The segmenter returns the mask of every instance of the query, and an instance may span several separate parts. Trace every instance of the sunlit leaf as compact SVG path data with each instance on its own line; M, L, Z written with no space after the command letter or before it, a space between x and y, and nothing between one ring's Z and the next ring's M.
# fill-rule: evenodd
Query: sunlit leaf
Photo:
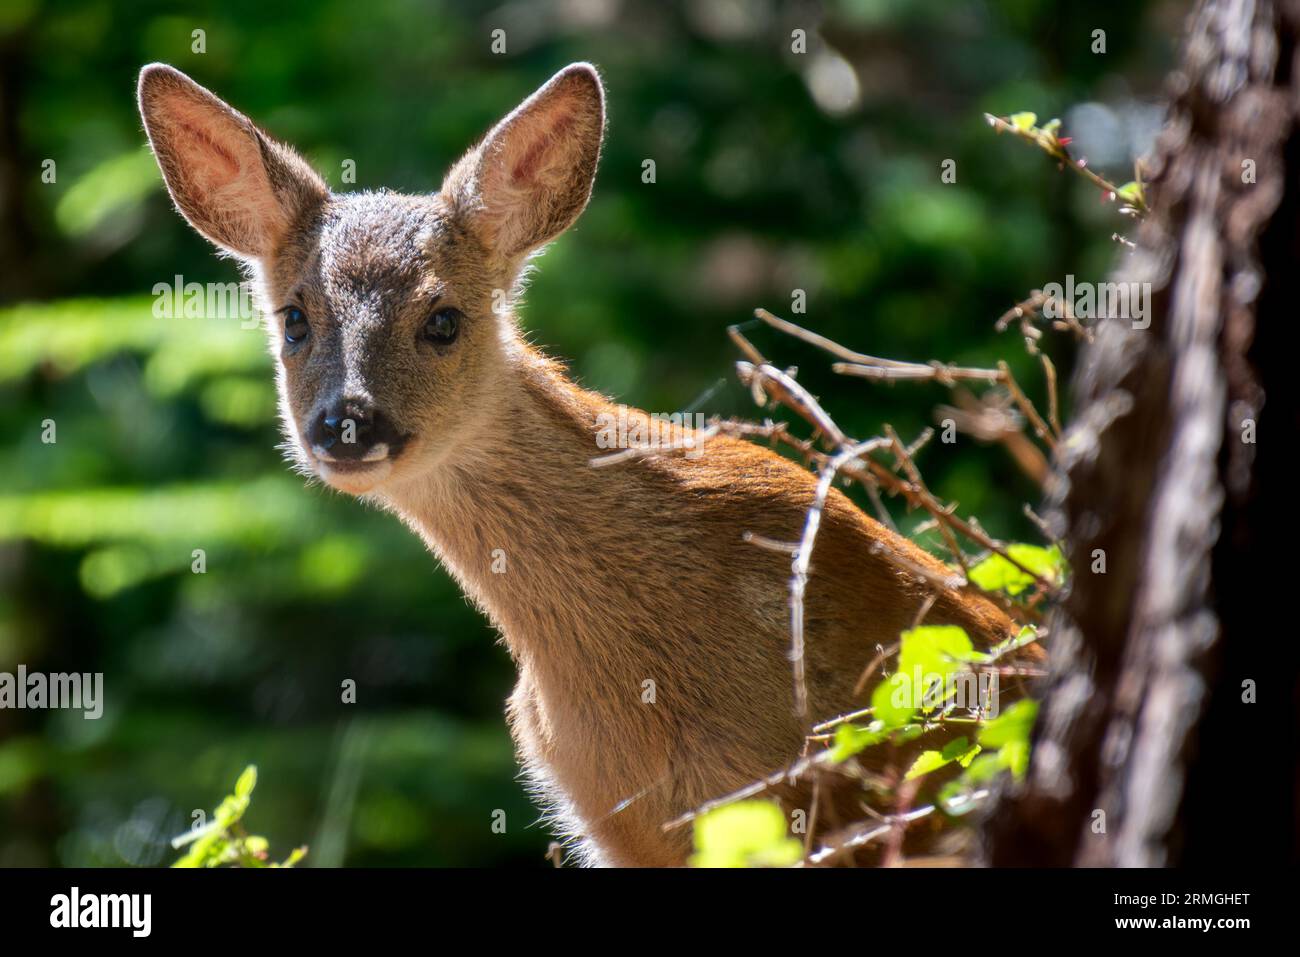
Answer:
M941 750L928 750L919 755L907 772L905 779L910 780L924 775L957 761L963 767L969 765L981 749L979 745L972 745L964 735L950 742Z
M1000 554L993 553L969 569L968 577L971 582L987 591L1004 591L1014 596L1019 594L1036 582L1033 573L1054 584L1059 584L1063 577L1064 569L1064 560L1059 548L1055 545L1048 548L1022 543L1014 543L1006 547L1005 551L1012 561Z
M236 783L235 790L235 795L240 798L247 799L250 797L256 785L257 779L257 770L255 766L249 765L241 774Z
M1033 112L1024 111L1013 114L1008 118L1011 125L1020 130L1025 131L1031 130L1034 126L1037 120L1037 115Z
M1010 742L1019 742L1027 745L1038 712L1038 703L1032 700L1026 699L1014 703L997 717L984 725L978 735L979 743L990 748L1000 747Z
M749 800L727 805L706 813L695 821L695 853L690 860L693 867L779 867L794 864L802 858L802 844L789 834L786 818L779 805L764 800Z
M1140 204L1143 200L1143 192L1141 184L1135 181L1131 181L1117 189L1116 194L1119 198L1124 200L1131 204Z
M214 813L212 822L171 841L174 848L190 843L190 849L171 866L178 868L208 868L226 865L250 868L265 868L271 866L293 867L305 854L307 849L303 846L292 852L282 865L268 864L269 842L265 837L247 833L240 822L249 805L257 783L257 768L249 764L237 779L232 795L225 797Z
M875 721L866 727L862 727L851 724L843 724L836 729L831 750L830 760L837 763L841 762L870 746L877 744L888 738L889 734L883 722Z

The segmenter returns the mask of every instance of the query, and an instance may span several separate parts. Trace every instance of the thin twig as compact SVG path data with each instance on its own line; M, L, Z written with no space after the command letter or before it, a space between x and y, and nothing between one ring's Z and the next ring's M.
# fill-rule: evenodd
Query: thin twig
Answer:
M704 442L718 434L719 428L715 425L700 430L688 430L688 434L683 435L668 442L651 441L645 445L634 446L590 459L588 464L595 468L610 466L632 459L667 452L685 450L696 452L702 452Z
M900 822L891 817L886 819L886 823L852 828L831 837L820 849L806 857L800 866L821 864L838 855L862 847L874 840L889 833L899 824L906 825L930 815L936 809L932 804L910 811Z
M800 780L813 766L833 764L830 759L832 752L824 750L814 755L800 758L787 767L752 782L739 789L705 803L661 825L661 829L666 832L681 827L714 810L755 796L781 784Z
M821 434L835 446L842 445L846 440L844 435L811 395L788 374L766 364L757 365L739 360L737 364L738 376L746 385L775 399L808 419Z
M835 373L880 380L937 381L946 385L951 385L960 380L999 381L999 374L994 370L948 365L937 362L929 364L908 363L888 366L846 362L835 362L831 367Z
M1092 330L1080 323L1074 312L1072 305L1067 301L1047 294L1041 290L1035 288L1028 298L1017 304L1001 316L995 323L995 331L1004 332L1013 321L1018 324L1021 334L1025 337L1027 351L1032 355L1039 353L1036 344L1043 334L1034 324L1036 318L1046 319L1045 310L1050 306L1056 317L1051 320L1053 329L1072 332L1078 341L1093 342Z
M812 804L804 840L804 853L806 857L812 851L812 842L819 816L819 809L822 785L822 776L819 770L814 770L813 779L813 786L811 802Z
M1022 128L1000 117L985 112L985 119L999 132L1008 132L1040 148L1064 167L1069 168L1099 188L1112 201L1120 198L1120 188L1088 168L1085 159L1074 160L1053 132L1036 127ZM1136 215L1144 215L1148 210L1141 194L1131 198L1123 197Z
M802 719L807 716L807 693L804 665L804 599L813 549L825 503L836 475L846 464L886 444L886 439L875 438L849 447L836 455L823 467L812 505L808 510L803 534L792 566L791 593L791 657L793 665L795 689L795 714Z
M1022 505L1022 512L1036 527L1044 539L1050 543L1056 545L1060 545L1059 541L1048 525L1047 521L1037 514L1027 502Z
M1049 404L1049 419L1058 442L1063 431L1059 415L1059 407L1057 387L1057 373L1054 365L1046 354L1040 353L1040 359L1044 370Z
M891 425L886 424L884 429L893 447L897 461L907 474L913 485L923 494L929 496L929 492L908 450L902 443ZM967 559L948 524L940 523L939 528L950 552L965 573L967 569Z
M831 340L778 317L766 310L760 308L755 310L755 315L774 328L801 339L845 360L831 364L832 372L879 380L936 381L951 388L963 381L982 381L998 384L1005 388L1031 425L1036 435L1051 449L1055 449L1056 435L1044 421L1018 384L1006 363L1001 361L995 369L951 365L936 361L924 364L885 359L851 351ZM1040 304L1050 298L1039 292L1016 308L1020 316L1031 303ZM733 327L733 340L739 335L738 329ZM751 355L758 356L757 350L750 346Z
M849 362L888 367L892 366L909 367L916 364L871 356L851 350L834 341L781 318L762 308L756 308L755 316L769 325L787 334L800 339Z
M1055 450L1056 442L1053 434L1030 401L1020 388L1005 361L1000 360L997 365L1000 376L999 382L1006 387L1016 404L1026 416L1038 437L1044 441L1051 449Z

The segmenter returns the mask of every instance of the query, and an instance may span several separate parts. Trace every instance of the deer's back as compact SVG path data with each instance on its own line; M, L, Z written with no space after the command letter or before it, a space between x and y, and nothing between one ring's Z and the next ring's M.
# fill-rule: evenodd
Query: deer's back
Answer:
M576 819L609 864L682 864L689 851L690 827L663 834L660 824L784 766L801 754L806 726L793 713L794 687L790 657L790 554L754 545L744 533L791 544L800 539L817 480L799 465L749 443L717 437L697 459L667 454L628 462L584 476L588 512L597 522L558 534L547 556L551 569L567 569L571 584L552 583L564 592L565 613L552 627L577 629L574 659L541 651L568 647L566 635L515 645L521 678L510 705L512 725L529 774L561 815ZM879 647L892 645L916 617L931 590L907 565L945 572L943 564L864 514L843 494L833 489L825 505L805 600L807 685L810 719L820 720L865 706L871 685L855 696L854 684ZM927 615L926 622L962 624L980 644L1006 637L1011 624L997 608L983 599L944 594Z

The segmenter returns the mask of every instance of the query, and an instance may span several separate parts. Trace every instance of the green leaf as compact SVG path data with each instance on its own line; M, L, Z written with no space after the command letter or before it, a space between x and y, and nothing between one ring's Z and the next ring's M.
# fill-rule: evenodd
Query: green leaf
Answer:
M996 718L985 724L980 730L978 737L979 743L988 748L997 748L1013 742L1021 743L1027 747L1038 709L1038 703L1032 700L1026 699L1014 703Z
M293 867L306 856L308 849L305 845L293 850L283 863L270 865L273 867L288 868Z
M914 762L905 777L905 781L913 779L943 767L956 761L963 767L967 767L981 750L980 745L971 745L967 738L963 736L950 742L940 751L931 750L923 752Z
M1024 625L1017 634L1004 640L995 646L987 657L991 659L995 658L1033 643L1038 640L1038 633L1036 627L1032 625Z
M1117 196L1131 204L1140 204L1143 200L1143 192L1141 184L1135 181L1130 181L1116 191Z
M900 672L891 676L876 687L872 695L872 703L873 713L885 728L901 727L911 721L916 710L910 703L918 697L913 694L911 676Z
M972 745L964 735L948 743L941 751L942 757L947 761L951 761L960 759L969 753L972 749Z
M1028 742L1013 741L1009 742L1000 749L999 753L1004 767L1009 770L1017 781L1022 780L1027 770L1030 753Z
M889 733L883 722L874 721L864 728L850 724L841 725L836 730L831 749L830 761L839 763L856 754L868 747L879 743L887 738Z
M896 672L877 686L872 695L873 715L887 728L899 727L912 721L917 709L933 710L935 689L946 688L951 675L969 671L969 662L983 660L986 656L974 650L971 640L961 627L942 625L920 627L903 632L900 641L899 665Z
M186 854L172 865L175 868L196 868L209 866L208 861L219 854L224 850L226 843L223 831L216 831L207 834L195 840Z
M992 592L1005 591L1012 596L1019 595L1036 581L1031 571L1053 584L1059 584L1064 578L1064 559L1058 546L1048 548L1022 543L1013 543L1004 550L1014 562L998 553L992 553L968 571L968 579L983 590Z
M1039 705L1031 700L1022 700L1014 704L997 718L982 727L978 736L979 744L958 759L966 769L959 778L940 789L937 800L946 813L956 816L966 813L975 806L970 800L971 794L1006 770L1017 780L1022 780L1027 770L1030 753L1029 740Z
M802 858L802 845L789 834L784 813L777 803L760 800L748 800L718 808L703 815L695 821L695 853L689 862L696 867L770 867L789 866Z
M973 659L974 649L969 637L963 629L957 626L941 625L915 628L902 632L899 660L899 671L913 672L918 666L924 675L935 674L943 675L965 670L964 663Z
M255 765L249 765L241 774L236 783L235 788L235 796L239 798L249 799L256 785L257 779L257 770Z
M230 795L225 798L216 810L214 816L217 823L221 828L229 828L235 824L241 819L249 804L249 799L239 797L235 795Z
M949 759L945 759L939 751L929 750L921 753L913 763L905 776L905 780L911 780L944 766L950 763Z
M269 843L265 837L246 834L239 823L249 806L257 781L256 766L248 765L238 778L233 793L224 798L213 814L212 822L173 840L173 846L178 847L190 842L189 851L171 866L178 868L216 867L227 865L251 868L264 868L270 866L265 862L269 852ZM303 847L292 853L283 866L292 866L306 854L307 849Z
M1019 569L1012 563L997 553L993 553L969 569L967 575L968 579L979 588L989 592L1006 591L1013 595L1018 594L1033 583L1033 578Z
M1020 130L1027 131L1032 130L1037 120L1036 113L1026 111L1013 114L1008 118L1011 125Z
M1064 558L1059 547L1054 545L1048 548L1022 543L1013 543L1005 549L1010 557L1031 571L1055 583L1062 579L1064 568Z

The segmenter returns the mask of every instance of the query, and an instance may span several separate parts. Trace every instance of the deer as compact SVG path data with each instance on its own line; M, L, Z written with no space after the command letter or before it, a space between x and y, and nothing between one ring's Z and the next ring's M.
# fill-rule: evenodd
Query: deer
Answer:
M276 370L279 412L290 457L304 475L394 514L418 536L500 634L518 672L505 712L527 784L579 864L655 867L685 865L692 851L691 831L668 822L791 764L804 750L810 724L791 704L790 554L754 546L753 540L797 541L818 484L810 470L766 446L681 426L678 438L702 443L699 455L641 454L615 467L593 468L599 420L616 412L612 400L577 385L562 366L528 341L515 313L534 257L578 220L592 193L606 129L604 86L594 66L577 62L560 70L504 117L447 172L437 192L419 196L380 191L334 192L303 158L182 72L161 63L142 68L137 99L146 134L175 208L220 253L236 258L255 289ZM962 626L978 645L991 646L1014 631L1005 610L973 590L934 590L925 578L951 574L944 562L860 510L843 492L832 488L825 501L805 594L806 714L834 717L864 705L855 681L878 647L892 645L926 605L929 622ZM773 786L784 809L811 808L808 785ZM852 814L857 798L829 790L821 798Z

